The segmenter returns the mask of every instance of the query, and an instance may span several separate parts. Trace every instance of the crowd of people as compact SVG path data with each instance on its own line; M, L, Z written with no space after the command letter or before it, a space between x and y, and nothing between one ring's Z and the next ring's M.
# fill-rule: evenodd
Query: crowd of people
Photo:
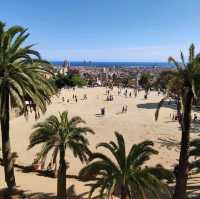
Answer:
M73 88L74 93L73 93L71 101L73 101L77 103L78 102L78 98L76 94L75 93L75 88ZM82 100L87 100L87 94L84 94ZM60 98L61 93L61 89L59 92L58 90L57 98ZM65 102L65 98L66 97L62 96L62 102ZM67 101L68 104L70 101L70 100L68 97L66 101Z
M177 113L175 112L171 114L170 112L170 117L172 121L179 121L180 118L179 117ZM196 113L194 113L192 119L193 122L198 121L198 117L199 118Z
M127 98L129 96L131 99L133 93L136 98L137 95L137 90L135 89L134 88L133 92L127 90L129 89L125 89L123 93L123 88L118 88L118 92L117 90L118 96L123 96ZM114 94L112 93L113 89L114 88L106 88L106 101L114 101ZM68 96L67 99L67 103L72 102L78 103L78 97L75 91L77 90L74 88L73 87L73 92L71 100ZM127 105L123 105L121 113L127 113L128 106ZM105 112L105 107L101 107L103 108L100 108L100 115L104 116L106 111ZM87 94L85 93L81 99L82 100L87 100L88 98ZM61 94L61 91L59 91L57 97L58 98L60 98ZM62 96L62 102L65 102L65 96ZM123 95L120 94L124 93L123 94Z

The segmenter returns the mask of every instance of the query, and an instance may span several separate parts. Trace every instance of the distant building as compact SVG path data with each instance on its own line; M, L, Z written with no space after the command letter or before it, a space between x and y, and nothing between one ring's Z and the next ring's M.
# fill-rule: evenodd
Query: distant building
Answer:
M63 64L60 70L61 73L64 74L68 73L70 69L70 62L69 62L66 60L64 60Z

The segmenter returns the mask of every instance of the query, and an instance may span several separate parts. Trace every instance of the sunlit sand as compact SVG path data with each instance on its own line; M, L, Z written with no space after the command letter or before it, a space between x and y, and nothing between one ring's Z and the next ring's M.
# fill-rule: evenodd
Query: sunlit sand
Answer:
M38 121L35 121L34 114L29 114L28 121L22 116L11 120L11 132L12 150L18 153L19 157L16 162L20 165L30 165L39 149L38 147L37 147L27 152L27 147L29 143L29 135L31 134L33 125L37 122L42 121L49 116L65 110L69 110L69 116L79 115L87 122L87 126L91 127L96 133L95 135L89 135L90 147L94 151L97 143L102 142L106 142L115 139L114 132L117 131L124 135L126 142L127 149L129 149L132 144L148 139L154 141L155 147L159 152L159 154L152 157L148 164L151 165L161 164L166 167L172 169L177 162L178 154L178 147L168 147L164 146L169 141L176 144L176 142L180 140L180 134L178 123L171 120L170 115L176 110L167 106L161 109L159 119L156 123L154 120L154 116L156 104L163 97L162 95L158 96L157 92L151 92L146 101L144 98L144 93L142 90L136 98L132 95L132 97L126 97L122 94L118 97L117 88L110 92L114 95L114 101L106 101L106 88L83 88L74 90L70 89L62 90L60 97L54 97L51 105L49 105L46 113L40 117ZM21 170L15 167L17 185L24 190L26 190L30 193L37 193L39 192L56 194L56 179L42 176L40 176L36 173L25 173ZM70 166L66 173L69 175L77 175L79 171L83 166L78 159L75 159L72 154L68 151L66 158ZM88 190L82 183L70 178L67 181L68 188L71 185L75 185L75 190L78 195ZM105 116L99 117L100 109L105 106ZM73 92L78 96L78 103L72 100ZM128 107L127 113L121 113L122 109L126 104ZM0 179L4 179L3 172L3 168L0 166ZM4 180L0 180L0 188L6 187ZM87 94L87 100L81 100L85 94ZM61 101L64 96L65 102ZM134 91L128 88L128 93L130 91ZM71 99L68 104L67 99Z

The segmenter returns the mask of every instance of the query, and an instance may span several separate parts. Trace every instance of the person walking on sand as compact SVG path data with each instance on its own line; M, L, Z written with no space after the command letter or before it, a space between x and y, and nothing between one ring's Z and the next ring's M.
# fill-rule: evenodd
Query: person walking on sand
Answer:
M122 113L124 113L124 105L122 108Z
M127 104L124 109L124 112L127 113L127 107L128 109Z
M103 108L105 107L101 108L101 115L104 116L105 114L105 108Z
M127 97L127 88L124 93L125 97Z
M138 89L134 89L134 93L135 99L137 97Z
M77 104L78 101L77 96L75 96L75 101Z
M172 119L173 122L175 120L175 116L173 112Z

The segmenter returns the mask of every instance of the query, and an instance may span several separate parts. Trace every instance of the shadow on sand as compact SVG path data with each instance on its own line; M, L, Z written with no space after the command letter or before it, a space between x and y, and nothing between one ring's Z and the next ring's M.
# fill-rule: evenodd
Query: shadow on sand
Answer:
M137 104L137 108L150 109L157 109L159 102L151 102L153 103L149 103ZM162 107L166 108L170 108L174 110L176 110L176 105L175 101L170 101L172 102L165 101L162 105ZM200 106L193 106L192 109L193 111L200 112Z
M57 199L56 195L51 193L45 193L41 192L33 193L29 193L29 191L18 190L10 196L8 191L6 189L2 189L1 191L0 189L0 198L3 199L36 199ZM85 192L81 194L76 194L75 190L74 185L71 185L67 190L67 199L87 199L88 192Z
M187 185L187 190L188 198L191 199L199 199L200 197L200 177L198 176L193 176L193 175L189 177Z
M14 167L18 169L16 170L23 173L34 173L39 176L47 177L51 178L55 178L54 174L52 172L45 170L36 170L32 167L34 166L29 165L31 166L25 166L17 164L14 164ZM79 179L77 175L67 175L67 178L75 179ZM0 166L3 166L3 162L1 157L0 160Z
M158 103L149 103L137 104L137 108L150 109L157 109L159 101ZM176 110L176 104L174 102L168 103L170 102L164 102L162 106L163 107L168 108L172 108L170 109Z
M193 121L191 124L191 133L200 133L200 120L196 120L198 121Z
M198 121L192 121L191 124L190 131L191 133L195 133L200 135L200 120L196 120ZM179 127L180 132L181 131L181 127Z
M98 113L94 115L97 117L101 117L103 115Z
M55 178L55 176L52 172L45 170L34 170L33 171L32 166L25 166L16 165L14 166L19 169L16 171L19 171L23 173L35 173L39 176L41 176L51 178ZM75 179L79 179L78 176L74 175L67 175L67 178Z
M175 139L169 138L170 137L167 137L163 138L158 138L158 139L157 143L160 144L160 147L165 147L169 150L176 149L174 150L179 151L180 146L180 142Z

